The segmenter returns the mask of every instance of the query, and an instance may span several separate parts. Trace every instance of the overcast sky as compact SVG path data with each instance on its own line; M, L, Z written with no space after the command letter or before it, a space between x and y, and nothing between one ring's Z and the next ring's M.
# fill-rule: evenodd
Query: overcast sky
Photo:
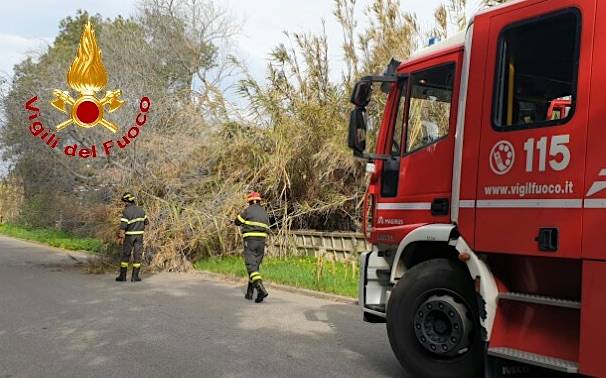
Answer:
M320 32L322 18L326 21L330 57L338 61L341 57L340 47L342 39L341 32L332 14L333 0L224 0L219 2L228 8L242 25L241 32L237 42L238 55L245 60L250 70L257 76L263 75L267 54L277 44L286 40L282 32L285 30L297 32ZM58 32L58 24L61 19L69 15L74 15L77 9L84 9L90 13L112 18L120 14L126 16L133 15L136 10L137 0L27 0L15 1L2 1L0 15L0 74L11 74L13 65L19 62L28 54L43 51L53 40ZM422 24L428 24L431 20L433 11L442 0L401 0L403 9L417 13ZM364 27L363 12L371 0L358 0L357 7L359 26ZM477 0L471 0L468 8L470 15L477 7Z

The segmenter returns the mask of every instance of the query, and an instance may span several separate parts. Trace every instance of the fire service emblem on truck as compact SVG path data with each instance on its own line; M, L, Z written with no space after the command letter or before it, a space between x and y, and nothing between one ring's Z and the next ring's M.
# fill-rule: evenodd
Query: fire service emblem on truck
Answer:
M503 175L510 171L513 166L515 159L515 151L513 145L507 141L503 140L496 143L491 150L490 155L490 167L495 174L499 175Z
M108 75L101 58L102 53L98 45L90 20L85 26L81 37L76 56L67 74L67 82L70 88L79 93L79 97L73 98L68 91L54 89L51 106L70 117L60 123L53 129L44 127L42 121L42 110L37 106L38 96L33 97L26 101L25 106L30 124L29 131L33 137L42 141L49 147L54 150L61 144L60 132L73 124L76 128L89 129L100 125L113 134L118 132L119 126L105 118L107 113L113 113L125 104L120 88L108 91L100 99L96 94L107 86ZM109 156L116 147L121 150L135 140L146 123L151 104L150 98L143 96L140 100L138 106L138 112L130 128L124 131L123 135L114 140L110 139L97 144L82 146L75 143L61 146L65 155L70 157L89 158L95 158L99 156Z

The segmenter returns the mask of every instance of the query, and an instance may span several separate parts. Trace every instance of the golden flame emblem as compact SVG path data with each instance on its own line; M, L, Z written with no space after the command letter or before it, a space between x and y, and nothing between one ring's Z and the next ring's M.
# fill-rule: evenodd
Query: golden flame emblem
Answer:
M80 97L73 99L68 91L62 91L57 89L53 90L54 99L50 104L63 113L71 115L69 119L56 126L56 130L61 130L73 123L79 127L90 128L100 124L114 133L118 130L117 126L104 118L105 105L108 105L108 112L111 113L121 107L125 101L120 98L121 93L119 89L108 91L102 99L97 99L95 93L103 89L107 84L108 76L102 61L102 54L96 40L95 33L89 20L86 25L82 34L76 57L73 62L67 74L67 83L74 90L80 93ZM67 111L67 105L71 106L71 112Z

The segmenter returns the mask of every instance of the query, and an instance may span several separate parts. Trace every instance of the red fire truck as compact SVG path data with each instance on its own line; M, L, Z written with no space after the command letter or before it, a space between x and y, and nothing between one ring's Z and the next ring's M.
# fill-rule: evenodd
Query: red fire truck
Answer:
M355 86L352 97L355 108L351 114L349 144L356 156L367 159L370 177L364 223L374 248L361 256L360 304L367 322L386 322L391 347L407 373L413 377L476 377L494 373L539 375L530 369L549 369L547 375L572 373L606 378L606 319L606 249L601 236L606 234L606 151L601 138L606 138L606 63L606 0L521 0L477 13L464 34L419 52L404 63L391 64L382 76L363 77ZM373 153L366 152L367 106L380 89L388 96ZM492 361L501 362L493 371Z

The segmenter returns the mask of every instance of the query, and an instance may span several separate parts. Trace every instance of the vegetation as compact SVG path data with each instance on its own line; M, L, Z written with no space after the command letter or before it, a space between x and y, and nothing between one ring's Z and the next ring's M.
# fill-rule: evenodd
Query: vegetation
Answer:
M263 263L261 272L264 280L276 283L352 297L357 297L358 273L354 265L324 260L320 258L308 257L294 257L288 259L266 258ZM246 278L247 274L242 258L232 256L228 257L214 257L197 261L194 265L196 269Z
M465 0L450 0L436 11L436 27L423 31L413 13L404 11L397 0L374 0L366 11L368 28L359 31L355 17L356 0L334 0L334 16L343 29L344 68L340 80L331 80L334 63L329 58L326 34L286 33L286 41L270 51L265 82L257 81L228 46L238 30L228 10L210 0L141 0L135 17L109 19L81 12L60 22L60 33L50 47L35 59L27 59L16 66L5 92L0 94L0 150L11 169L0 190L11 195L0 198L0 210L6 220L32 227L52 227L112 243L119 218L121 192L132 191L146 208L151 222L146 237L146 264L160 270L186 270L200 257L229 255L241 242L237 230L229 223L244 205L243 195L252 189L262 193L279 238L291 229L356 230L366 182L361 163L354 160L345 145L351 86L361 75L381 73L392 56L403 61L430 35L446 38L450 31L465 28ZM108 89L121 88L126 104L110 118L121 126L120 134L133 122L141 96L148 96L153 103L145 128L126 150L115 149L109 158L84 159L66 158L59 148L55 150L35 141L28 131L22 104L37 93L45 127L55 127L64 117L49 106L52 89L66 89L65 76L76 53L83 25L91 18L109 75ZM61 132L63 143L84 146L101 143L109 138L104 128L83 129L71 127ZM244 108L228 100L227 91L239 94L246 104ZM368 110L376 125L381 115L381 101ZM224 79L236 76L242 78L233 88Z
M27 227L11 224L0 224L0 234L1 234L25 240L35 241L55 247L77 251L87 251L97 253L103 251L103 244L101 240L92 238L86 238L78 236L66 231L55 229L43 229L39 228L33 229Z

